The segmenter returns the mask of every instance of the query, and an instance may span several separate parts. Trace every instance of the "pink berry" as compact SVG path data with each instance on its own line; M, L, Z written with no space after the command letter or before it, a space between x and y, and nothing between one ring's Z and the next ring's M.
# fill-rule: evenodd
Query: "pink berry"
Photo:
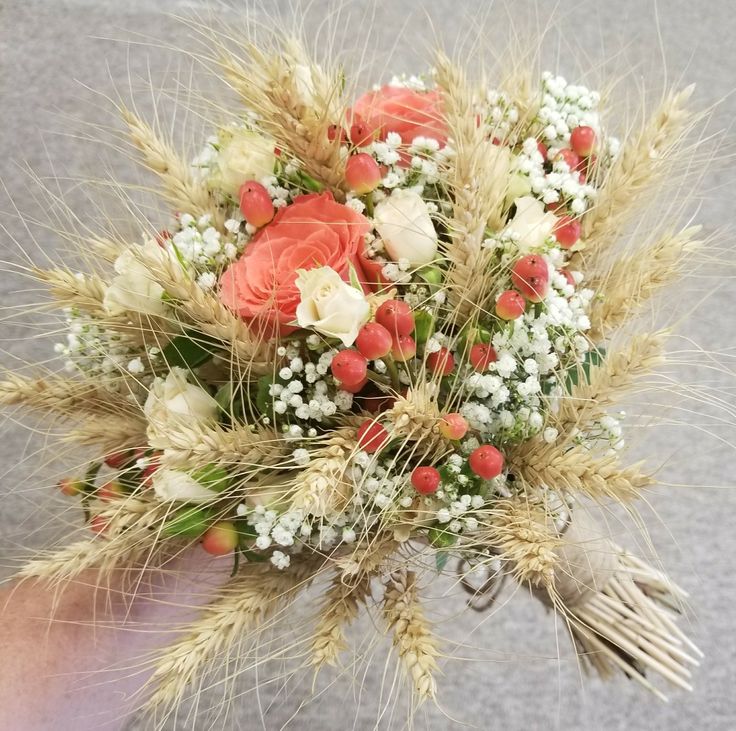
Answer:
M545 162L548 158L548 148L543 142L539 141L537 143L537 147L539 152L542 156Z
M468 460L471 470L480 477L487 480L497 477L503 471L504 461L503 456L498 449L490 445L485 445L475 449L469 456Z
M495 309L497 315L504 320L511 320L516 319L525 313L526 306L526 302L522 296L517 292L513 290L505 290L499 297L496 302Z
M358 394L366 386L368 382L368 378L367 377L356 383L350 384L340 383L340 389L348 392L354 394Z
M443 416L439 424L439 429L440 433L444 438L452 440L460 440L465 436L469 429L469 425L466 419L460 413L450 413Z
M206 552L216 556L226 555L232 553L238 545L238 533L233 521L218 521L209 527L203 535L201 541L201 545Z
M482 372L486 370L490 364L497 360L497 355L495 350L490 344L478 343L472 346L469 356L469 359L476 371Z
M367 419L357 430L357 442L359 448L368 453L374 453L385 447L389 440L389 434L385 427L371 419Z
M580 157L573 150L567 149L563 149L559 151L556 159L560 159L564 161L570 169L571 171L577 168L581 161Z
M240 187L239 194L240 209L244 217L248 223L257 228L264 226L272 220L275 213L275 209L271 198L265 187L256 181L251 180L246 182Z
M337 353L334 357L331 364L331 370L334 377L345 387L352 387L364 381L367 373L367 360L362 354L355 350L344 350Z
M581 233L581 225L579 221L569 216L561 216L556 225L553 232L560 246L565 249L570 249L579 240Z
M571 147L579 156L586 157L590 155L595 145L596 139L595 131L589 126L582 125L575 128L571 131L570 140Z
M375 321L385 327L393 337L410 335L414 328L414 318L410 306L405 302L401 300L387 300L380 305L376 310Z
M523 257L514 264L511 274L513 285L531 302L539 302L543 300L548 290L549 282L549 272L547 262L540 256L532 254Z
M392 345L391 355L393 359L401 362L405 362L413 358L416 354L416 344L413 338L408 335L401 335L393 340Z
M374 190L380 182L382 177L378 164L372 156L366 153L359 153L348 158L345 170L345 179L350 189L360 195L366 194Z
M341 143L347 142L348 136L344 129L335 124L330 124L327 130L327 136L329 141L333 143L338 137Z
M446 347L441 347L439 350L431 353L427 357L427 367L435 374L445 376L449 375L454 370L455 364L455 359L451 352Z
M108 527L109 521L101 515L94 515L89 522L90 531L91 530L95 533L100 534L104 533Z
M84 483L80 480L68 478L63 478L58 482L58 487L62 494L69 496L76 496L84 491Z
M379 359L385 357L390 351L392 347L392 338L390 333L383 325L376 323L368 323L361 328L356 339L355 344L357 348L364 357L369 360Z
M436 468L429 466L421 466L414 469L411 475L411 482L414 488L421 494L432 494L438 489L441 479L440 473Z
M109 481L98 488L95 493L97 498L105 502L110 502L119 499L125 495L125 492L121 484L115 481Z
M131 452L127 450L110 453L104 459L104 463L109 467L115 469L119 469L131 461Z

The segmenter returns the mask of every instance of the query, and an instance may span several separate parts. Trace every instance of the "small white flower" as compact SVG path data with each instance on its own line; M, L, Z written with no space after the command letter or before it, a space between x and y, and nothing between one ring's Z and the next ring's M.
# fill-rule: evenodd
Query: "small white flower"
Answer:
M278 569L282 570L287 568L290 564L290 556L280 551L277 550L273 552L270 560L273 565Z

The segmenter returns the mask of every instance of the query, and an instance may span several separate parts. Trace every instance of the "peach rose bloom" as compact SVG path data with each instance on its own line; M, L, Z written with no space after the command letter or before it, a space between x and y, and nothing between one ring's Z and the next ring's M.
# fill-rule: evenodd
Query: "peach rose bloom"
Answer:
M372 229L369 221L355 210L334 201L331 193L301 195L290 205L280 209L271 223L261 229L247 245L243 256L225 271L220 280L220 298L225 305L238 314L266 337L289 334L295 330L296 309L300 301L300 293L296 285L297 271L329 266L348 282L350 274L350 264L354 266L361 281L365 280L360 263L360 256L364 247L364 237Z
M400 87L386 85L375 91L369 92L361 96L352 107L352 112L361 117L369 128L380 131L380 138L384 139L389 132L394 132L400 135L403 143L407 145L411 144L414 138L421 136L437 139L444 146L447 140L447 128L442 109L441 93L436 90L422 92Z

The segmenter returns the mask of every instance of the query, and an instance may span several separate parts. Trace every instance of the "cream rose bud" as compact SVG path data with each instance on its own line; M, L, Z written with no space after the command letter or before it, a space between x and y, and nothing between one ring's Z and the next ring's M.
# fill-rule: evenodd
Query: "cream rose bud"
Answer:
M370 306L362 291L343 281L337 272L328 266L307 270L298 270L298 276L295 282L301 296L296 311L297 324L303 328L311 328L324 335L340 339L345 346L353 345L360 329L368 320L370 315Z
M524 252L541 247L554 228L557 218L551 213L546 211L542 202L531 196L524 196L514 200L516 211L514 216L509 222L506 230L517 234L519 238L518 243L519 249Z
M272 175L276 158L274 153L275 145L273 139L247 129L227 130L221 134L220 148L216 159L218 172L210 178L210 184L237 198L241 185L248 180L259 180L265 176Z
M187 381L187 371L181 368L174 367L168 374L165 379L157 378L149 393L144 406L144 413L149 421L172 415L200 422L212 421L216 420L219 408L216 400L201 388Z
M126 312L136 312L151 315L162 315L166 313L167 307L162 298L164 290L155 280L150 271L140 260L140 254L151 254L160 259L160 247L154 242L149 242L144 247L134 246L122 253L114 263L115 276L105 291L103 302L105 309L114 316Z
M217 498L218 494L202 485L187 473L171 469L159 469L153 474L152 485L155 493L162 501L173 500L194 503L201 503L210 501Z
M427 264L435 258L437 252L438 238L426 204L417 193L405 189L395 189L390 196L382 201L374 208L374 225L383 242L386 251L393 261L405 259L413 269Z

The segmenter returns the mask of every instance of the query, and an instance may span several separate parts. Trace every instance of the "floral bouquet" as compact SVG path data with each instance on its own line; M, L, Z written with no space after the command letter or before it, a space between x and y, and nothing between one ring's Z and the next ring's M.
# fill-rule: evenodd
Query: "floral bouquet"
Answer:
M298 43L289 40L276 49L220 47L220 71L245 105L237 122L218 128L192 163L180 158L169 140L127 108L120 110L145 166L158 176L172 218L134 244L103 235L88 238L100 270L77 274L63 266L35 271L64 311L69 333L56 349L70 374L4 375L0 401L42 410L64 421L65 438L91 450L87 469L60 482L61 491L81 501L90 536L27 564L20 575L52 578L165 562L193 543L233 561L228 586L157 660L148 708L170 707L229 649L249 640L312 585L324 598L309 631L308 663L315 669L340 662L350 624L364 610L388 633L417 703L435 696L440 646L420 600L422 590L438 573L456 574L472 609L488 608L504 577L510 576L562 617L584 664L604 676L619 671L661 696L650 675L686 689L698 651L674 623L685 594L658 571L616 545L595 516L613 502L631 505L654 480L643 466L622 463L624 440L616 402L638 378L660 364L667 333L629 325L647 302L684 270L698 231L657 219L646 236L626 237L627 227L642 215L642 202L676 166L696 116L685 107L690 91L667 94L650 116L615 138L600 122L606 106L598 93L549 72L535 77L517 73L495 83L470 75L441 52L426 77L400 76L361 95L349 95L342 69L314 62Z

